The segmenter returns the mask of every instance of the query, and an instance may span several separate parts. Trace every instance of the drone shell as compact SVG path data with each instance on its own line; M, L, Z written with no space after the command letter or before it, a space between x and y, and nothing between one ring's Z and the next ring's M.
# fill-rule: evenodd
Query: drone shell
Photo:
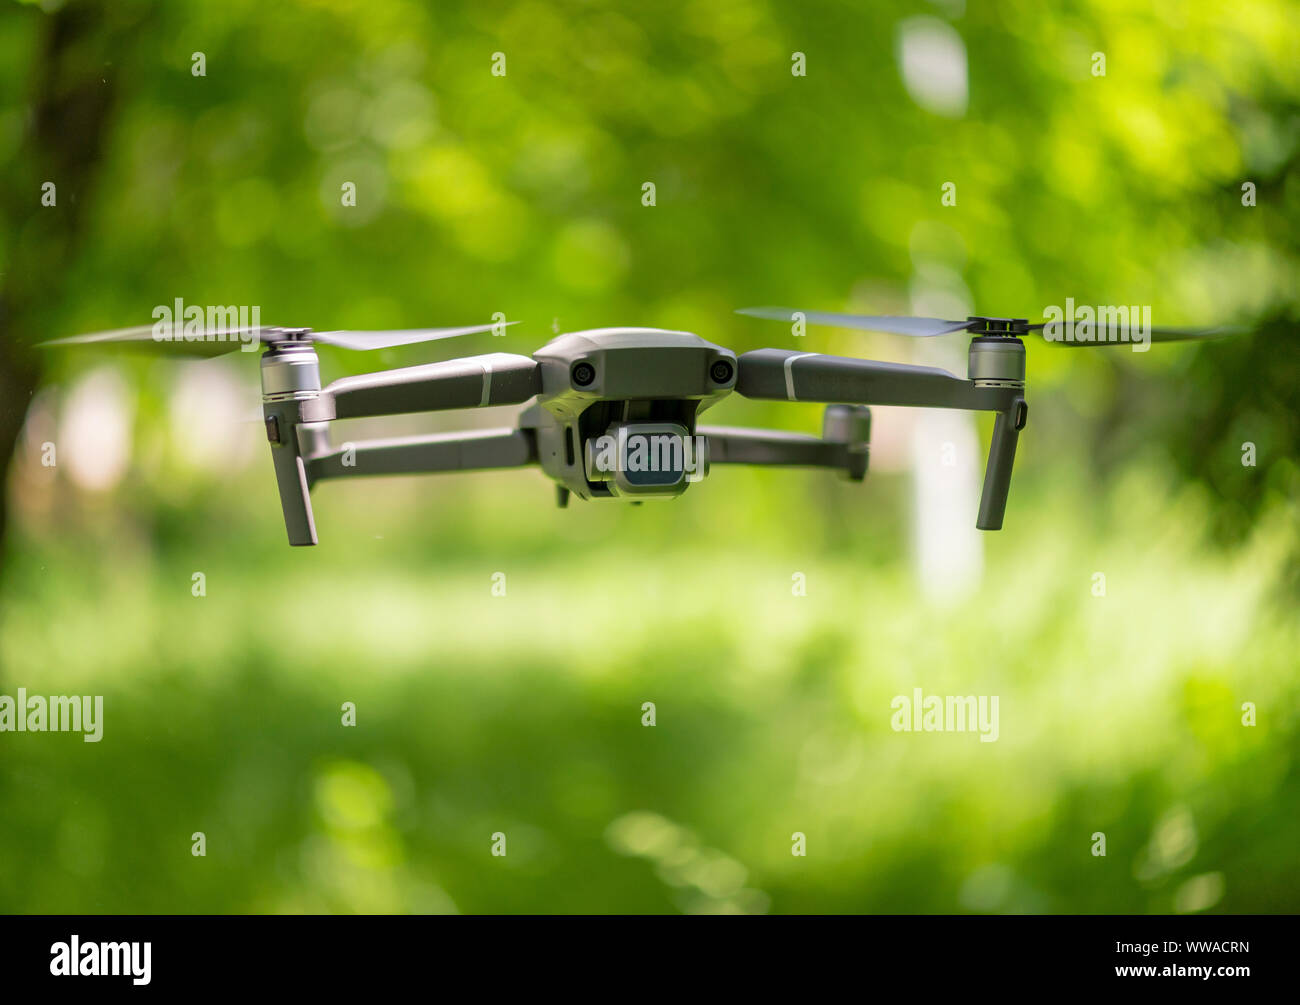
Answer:
M632 327L595 329L560 335L532 355L541 368L542 392L535 407L529 409L520 423L536 430L539 462L546 473L582 499L612 498L611 488L587 479L581 445L606 430L612 422L633 420L675 423L693 434L697 415L734 390L738 366L733 352L688 332Z

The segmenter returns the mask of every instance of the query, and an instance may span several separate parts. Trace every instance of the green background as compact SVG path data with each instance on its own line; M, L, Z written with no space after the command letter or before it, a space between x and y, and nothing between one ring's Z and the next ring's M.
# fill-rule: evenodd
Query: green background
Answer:
M1300 910L1300 698L1297 225L1300 221L1300 26L1291 3L790 3L726 0L655 3L200 2L127 3L0 7L0 392L13 452L0 586L0 693L103 694L104 738L0 733L0 910L12 912L1267 912ZM956 600L938 600L917 568L911 460L849 485L825 473L719 469L671 504L556 507L545 479L527 471L324 485L314 494L320 547L288 549L261 429L206 410L205 381L257 391L250 356L198 364L30 350L38 339L150 321L154 304L258 304L265 323L374 328L521 320L508 334L364 355L321 350L327 376L483 351L529 352L557 332L628 323L686 329L739 351L765 346L908 359L902 340L822 330L803 336L731 312L752 303L907 313L934 287L984 313L1039 317L1047 304L1151 304L1157 324L1250 320L1253 337L1145 353L1029 346L1029 416L1003 532L983 536L983 580ZM109 388L128 409L131 452L119 479L97 491L40 462L42 442L76 453L60 418L87 388ZM918 686L927 694L1000 696L1000 737L892 731L890 700ZM899 70L905 39L949 25L965 52L966 107L927 109ZM731 400L708 420L816 432L821 408ZM408 422L409 431L509 421L509 414ZM186 436L225 443L206 463L188 453ZM58 184L57 207L39 205L46 180ZM904 418L881 410L877 437Z

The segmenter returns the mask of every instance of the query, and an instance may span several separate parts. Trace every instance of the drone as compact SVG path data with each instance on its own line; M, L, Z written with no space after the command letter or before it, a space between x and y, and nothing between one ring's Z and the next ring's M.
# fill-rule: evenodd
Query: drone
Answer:
M636 327L603 328L561 334L530 355L499 352L343 377L323 385L316 344L352 349L387 348L496 330L497 325L373 332L254 326L165 341L149 326L53 340L42 344L145 343L215 355L249 344L260 348L262 413L290 545L318 544L310 492L320 481L361 476L470 471L537 466L556 483L557 503L566 507L570 497L635 501L679 496L715 464L823 468L860 483L868 469L872 405L961 409L995 414L976 526L980 531L1002 529L1019 435L1027 421L1025 338L1050 326L1023 318L972 316L965 320L845 314L766 307L737 312L761 318L923 337L970 334L966 378L939 368L773 348L737 353L688 332ZM333 444L329 429L335 420L525 404L514 428L462 431ZM698 415L733 393L749 399L825 403L821 437L782 431L699 425ZM1226 334L1225 329L1150 328L1151 341L1198 340ZM1113 342L1056 342L1048 344L1107 345Z

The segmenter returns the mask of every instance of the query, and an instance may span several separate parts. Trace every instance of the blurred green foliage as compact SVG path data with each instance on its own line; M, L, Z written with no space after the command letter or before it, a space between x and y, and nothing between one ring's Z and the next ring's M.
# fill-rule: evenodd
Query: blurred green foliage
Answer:
M11 911L1296 911L1300 784L1296 285L1300 212L1300 28L1289 3L880 3L683 0L640 9L601 3L127 3L8 6L0 14L0 286L9 298L3 337L14 342L149 321L155 303L259 304L264 323L373 328L523 319L508 335L367 355L321 351L331 374L497 349L528 352L557 331L626 323L688 329L738 350L795 344L789 333L730 313L752 302L907 313L937 293L985 313L1038 314L1046 303L1151 303L1157 324L1258 318L1262 333L1230 343L1147 353L1029 348L1031 413L1004 532L986 536L983 586L952 607L928 599L913 568L907 476L883 470L856 487L814 473L719 470L671 505L551 507L551 490L535 471L322 486L316 498L321 547L289 550L257 426L245 429L253 463L208 467L187 460L180 432L206 418L170 392L180 363L120 362L134 420L131 465L111 491L84 491L22 440L9 477L14 510L0 583L0 692L105 694L105 739L0 734L0 909ZM83 213L79 234L55 232L29 130L37 80L94 80L111 89L101 158L59 202ZM965 46L970 102L960 116L920 108L899 71L899 42L916 17L953 25ZM889 700L919 685L928 693L1001 695L1001 738L892 732ZM820 409L727 400L709 420L815 430ZM54 357L35 406L57 414L94 360ZM905 358L896 341L822 331L801 341L810 350ZM202 366L257 386L249 358ZM78 44L51 49L56 24L82 20ZM339 725L343 701L357 703L357 727ZM342 182L357 183L357 207L340 205ZM207 835L207 857L189 854L194 831ZM791 53L806 54L807 77L791 76ZM807 857L790 855L792 833L807 835ZM508 856L490 855L493 833L507 834ZM1257 444L1257 467L1242 466L1242 442Z

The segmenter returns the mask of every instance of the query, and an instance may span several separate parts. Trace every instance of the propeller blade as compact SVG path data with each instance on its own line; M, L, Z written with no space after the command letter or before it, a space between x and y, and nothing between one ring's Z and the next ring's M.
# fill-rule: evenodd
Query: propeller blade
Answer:
M495 324L462 327L369 331L358 331L348 330L321 332L311 332L308 337L313 341L354 350L374 350L492 331L499 326ZM501 322L502 326L517 324L519 322Z
M815 311L802 311L781 307L757 307L738 310L738 314L793 323L796 314L801 315L806 322L818 325L897 334L916 337L929 337L942 335L967 328L970 322L927 318L891 316L875 316Z
M965 330L975 333L1004 334L1001 326L990 332L980 326L989 324L1000 326L1006 321L1006 334L1014 336L1027 331L1037 333L1050 343L1072 346L1130 345L1137 340L1130 338L1122 340L1097 338L1090 341L1049 337L1046 332L1047 322L1028 324L1012 330L1012 325L1021 325L1013 319L969 319L962 321L915 317L875 316L812 311L799 311L783 307L757 307L738 310L739 314L792 323L797 313L808 323L835 327L891 333L917 337L932 337ZM1244 326L1186 327L1150 327L1150 342L1171 342L1209 340L1240 334L1248 330ZM1098 333L1094 324L1093 333Z
M262 341L268 341L269 333L277 330L269 326L249 326L229 328L207 339L155 338L155 325L143 325L49 340L37 344L39 348L54 348L76 345L118 345L169 354L177 353L205 357L213 357L237 350L248 340L239 336L254 333Z
M1242 334L1248 330L1245 326L1233 325L1210 327L1151 327L1148 332L1152 343L1191 341L1208 341ZM1138 340L1133 338L1117 339L1107 339L1104 332L1097 332L1094 325L1093 335L1100 335L1091 341L1048 336L1046 330L1048 323L1035 323L1028 326L1028 330L1036 332L1049 344L1076 347L1101 347L1132 344Z

